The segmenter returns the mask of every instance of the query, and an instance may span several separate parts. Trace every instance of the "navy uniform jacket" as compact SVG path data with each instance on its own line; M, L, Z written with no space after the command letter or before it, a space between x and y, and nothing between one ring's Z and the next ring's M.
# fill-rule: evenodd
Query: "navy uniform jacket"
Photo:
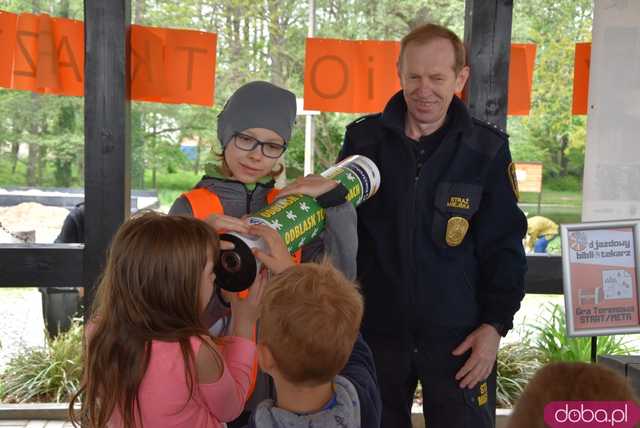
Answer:
M358 279L365 295L365 314L363 325L364 337L412 346L416 341L428 341L465 336L482 323L499 323L509 330L523 297L526 262L522 241L526 231L526 218L517 205L517 199L508 171L511 161L507 135L493 126L471 118L463 102L454 97L448 112L448 130L442 142L416 175L417 163L412 141L404 133L406 104L400 91L389 102L382 113L361 118L348 126L339 159L355 154L365 155L375 162L381 172L381 186L377 194L358 208ZM469 222L469 229L459 246L449 246L445 237L448 222L451 217L461 217Z

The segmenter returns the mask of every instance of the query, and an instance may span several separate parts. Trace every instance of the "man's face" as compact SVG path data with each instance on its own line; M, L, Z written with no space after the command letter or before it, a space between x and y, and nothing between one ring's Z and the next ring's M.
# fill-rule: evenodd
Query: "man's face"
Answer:
M442 38L436 38L424 44L410 43L406 46L398 68L399 77L407 107L410 120L421 127L438 129L444 121L449 106L455 93L461 91L465 84L469 73L468 67L464 67L457 75L454 69L455 63L455 57L453 45L449 40Z

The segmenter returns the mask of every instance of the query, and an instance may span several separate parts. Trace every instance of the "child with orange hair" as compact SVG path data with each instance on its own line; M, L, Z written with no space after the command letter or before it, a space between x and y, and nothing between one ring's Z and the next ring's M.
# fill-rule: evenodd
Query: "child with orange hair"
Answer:
M264 226L252 226L252 232L264 238L270 248L270 255L257 251L256 256L276 274L266 285L259 307L260 330L258 336L258 357L261 369L273 377L277 394L277 400L266 400L259 404L251 418L248 428L305 427L341 428L352 427L380 427L382 408L371 351L359 333L363 312L363 299L357 287L327 261L320 264L306 263L295 265L286 256L286 249L276 232Z
M593 364L578 362L555 362L547 365L540 369L529 382L516 404L507 424L507 428L546 428L547 425L544 420L544 412L545 406L552 402L559 401L632 401L638 404L638 399L627 380L620 374L600 364Z

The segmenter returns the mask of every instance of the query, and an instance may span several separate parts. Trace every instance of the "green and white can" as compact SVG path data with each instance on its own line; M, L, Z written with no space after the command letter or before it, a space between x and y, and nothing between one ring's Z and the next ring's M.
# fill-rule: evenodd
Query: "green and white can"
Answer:
M324 229L325 221L325 210L319 206L314 198L306 195L297 194L287 196L277 200L272 204L251 215L250 222L266 224L279 232L290 252L292 253L315 238ZM345 186L348 192L347 199L356 207L375 194L380 185L380 176L377 166L369 159L359 154L348 158L323 172L321 176L338 181Z
M293 253L319 235L324 230L326 214L313 197L300 194L294 194L278 199L273 203L248 217L251 224L264 224L278 231L289 251ZM362 155L354 155L327 169L320 175L340 182L347 190L347 200L356 207L374 195L380 187L380 173L374 162ZM250 248L266 248L261 239L230 232L227 236L232 235L235 246L239 247L238 239L246 244L248 249L231 250L222 254L222 262L217 274L221 287L233 291L244 290L250 286L260 268L259 263L252 255ZM232 269L226 269L225 265L232 266ZM224 234L220 239L225 239Z

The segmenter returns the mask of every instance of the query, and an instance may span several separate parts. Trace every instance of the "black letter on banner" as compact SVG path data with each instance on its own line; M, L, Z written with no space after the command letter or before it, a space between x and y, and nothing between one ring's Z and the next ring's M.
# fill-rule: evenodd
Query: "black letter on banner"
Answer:
M324 98L331 99L337 98L344 94L347 88L348 84L348 74L349 70L347 65L342 59L337 56L333 55L328 55L320 58L315 62L312 68L311 73L311 85L313 90L320 96ZM320 63L324 61L331 61L329 60L336 61L342 68L343 74L343 78L341 87L334 93L330 93L322 92L318 87L316 83L316 74Z
M152 74L152 70L150 64L150 55L151 57L149 41L145 39L144 48L145 57L140 56L132 47L131 51L136 60L135 67L132 74L131 81L134 81L138 72L140 68L144 66L146 70L149 82L153 82Z
M23 31L19 31L17 34L17 38L18 46L24 57L27 63L32 70L32 72L15 70L13 75L35 78L36 76L36 68L35 63L33 59L26 48L23 43L22 36L38 38L38 33Z
M185 47L177 47L176 49L179 51L183 51L183 50L188 52L187 86L187 90L191 90L192 86L194 59L194 53L201 53L206 54L209 50L201 48Z
M60 44L58 48L57 53L58 61L60 61L60 55L63 47L65 48L69 57L69 62L59 62L59 67L68 67L72 68L75 77L78 82L82 81L78 65L75 58L67 36L64 36L61 40Z

